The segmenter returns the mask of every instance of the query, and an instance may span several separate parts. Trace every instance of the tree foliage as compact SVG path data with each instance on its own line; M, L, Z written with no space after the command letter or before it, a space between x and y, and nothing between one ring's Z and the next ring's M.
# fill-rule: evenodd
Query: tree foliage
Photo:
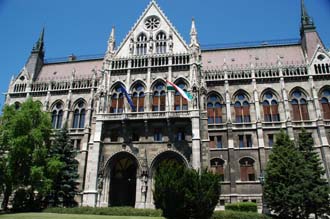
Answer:
M302 213L301 208L304 202L304 195L302 192L304 188L304 181L303 177L304 171L304 161L302 155L295 146L293 141L290 140L288 135L282 130L279 134L276 135L276 141L274 145L267 164L264 189L264 194L267 205L273 211L278 214L280 218L300 218Z
M48 181L43 173L46 162L47 153L50 143L51 126L48 114L41 111L39 103L33 101L29 99L21 105L20 109L15 109L14 106L5 106L1 120L0 136L0 149L3 153L2 160L2 165L5 170L3 183L4 195L3 207L7 208L8 199L13 190L20 188L29 189L32 195L37 194L35 199L39 199L47 189L48 185Z
M62 205L66 207L71 207L76 205L74 198L77 193L77 189L78 183L77 184L78 174L78 163L75 157L77 152L74 148L69 137L67 128L65 126L64 128L56 132L55 138L52 145L49 155L47 170L53 180L52 186L52 190L50 196L49 196L54 206L58 206Z
M305 164L304 187L305 185L304 198L304 207L303 205L304 212L306 219L312 212L316 215L321 215L327 212L330 212L330 198L329 200L330 189L329 185L325 177L324 178L325 171L322 165L319 155L315 150L313 146L314 144L312 136L303 128L302 131L299 135L299 139L298 143L299 149L302 153Z
M52 132L50 118L48 113L42 111L39 103L29 99L22 103L19 109L15 109L14 106L5 106L1 117L0 124L0 190L4 196L2 207L6 210L9 198L14 192L13 203L13 207L15 211L26 211L39 209L47 206L48 202L54 193L62 200L64 206L72 206L74 203L73 198L76 193L77 166L77 162L74 158L76 154L71 143L66 129L59 131L56 135L54 145L51 146L50 141Z
M299 135L299 139L296 146L286 133L282 130L276 137L276 141L269 159L266 170L265 184L264 191L265 199L269 208L279 215L280 218L308 218L311 213L318 215L329 212L329 185L324 177L325 172L318 154L314 149L314 144L311 135L303 129Z
M167 163L169 164L163 164L156 173L155 180L154 201L156 208L163 210L163 216L169 219L179 218L186 219L207 219L211 217L220 195L220 176L206 171L199 172L192 169L187 169L181 165L174 164Z

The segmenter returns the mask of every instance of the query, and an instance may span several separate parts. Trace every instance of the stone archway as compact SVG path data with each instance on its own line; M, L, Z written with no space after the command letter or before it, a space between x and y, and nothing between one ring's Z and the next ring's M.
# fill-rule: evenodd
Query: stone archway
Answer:
M175 151L168 150L170 151L165 151L158 154L152 161L150 167L150 173L148 183L148 191L146 203L146 207L149 208L153 208L155 207L153 203L153 187L154 189L153 180L154 174L162 163L165 162L172 162L183 165L188 168L189 168L189 164L185 157L181 154Z
M137 177L138 163L135 157L128 153L124 152L115 155L111 158L110 163L110 181L109 202L109 206L128 206L135 207L136 185Z
M155 157L151 164L151 175L155 174L154 173L154 171L156 171L162 163L166 163L167 162L179 164L188 167L188 164L185 158L180 154L174 151L166 151L161 153Z

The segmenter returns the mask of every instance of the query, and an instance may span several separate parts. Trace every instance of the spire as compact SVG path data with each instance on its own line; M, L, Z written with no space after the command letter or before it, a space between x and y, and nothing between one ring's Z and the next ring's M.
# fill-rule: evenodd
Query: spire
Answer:
M114 53L115 47L115 28L113 25L110 36L109 37L108 44L108 48L107 53Z
M44 26L41 32L38 40L33 48L33 52L43 52L44 42L44 33L45 29Z
M197 38L197 32L195 24L195 21L193 17L192 22L190 34L191 41L190 43L190 47L194 46L199 47L198 41Z
M301 0L301 30L300 30L302 35L305 31L315 31L316 28L312 19L308 14L305 5L304 0Z

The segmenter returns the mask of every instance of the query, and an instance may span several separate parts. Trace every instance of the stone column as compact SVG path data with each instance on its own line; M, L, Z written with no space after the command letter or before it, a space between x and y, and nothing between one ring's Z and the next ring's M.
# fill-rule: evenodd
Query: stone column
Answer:
M200 144L201 146L200 137L200 126L199 115L199 111L191 111L192 115L191 122L192 120L192 167L197 170L201 168L201 149Z
M83 198L83 206L87 206L96 207L97 202L98 190L97 192L98 186L98 170L100 151L102 142L101 141L101 137L103 121L97 121L96 124L95 129L94 140L93 144L89 146L87 162L86 175L85 182L85 186Z
M325 127L321 111L321 107L316 89L314 83L313 76L310 76L309 79L310 85L311 85L312 101L314 108L309 111L310 112L316 112L316 119L315 117L317 124L317 131L320 142L320 152L321 158L323 162L326 173L326 178L327 176L328 181L330 181L330 149ZM310 69L307 70L309 70L309 74L311 73ZM315 119L311 117L311 120Z
M64 124L67 123L67 127L69 128L71 124L70 125L68 120L69 118L71 105L72 93L71 89L70 88L69 93L67 96L65 107L62 120L63 120L62 124L62 128Z
M286 122L287 133L292 141L294 138L293 128L292 123L290 111L290 105L289 103L287 91L285 87L285 82L283 76L283 71L281 67L279 69L280 81L281 89L283 104L285 119L284 119Z

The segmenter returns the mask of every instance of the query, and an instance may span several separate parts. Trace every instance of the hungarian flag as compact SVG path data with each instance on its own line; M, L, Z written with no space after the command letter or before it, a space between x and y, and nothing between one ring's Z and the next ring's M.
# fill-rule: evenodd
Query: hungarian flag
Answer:
M184 98L188 101L191 101L193 98L191 94L190 93L183 90L179 87L173 83L167 80L166 79L167 85L167 90L175 90L179 92L183 98Z

